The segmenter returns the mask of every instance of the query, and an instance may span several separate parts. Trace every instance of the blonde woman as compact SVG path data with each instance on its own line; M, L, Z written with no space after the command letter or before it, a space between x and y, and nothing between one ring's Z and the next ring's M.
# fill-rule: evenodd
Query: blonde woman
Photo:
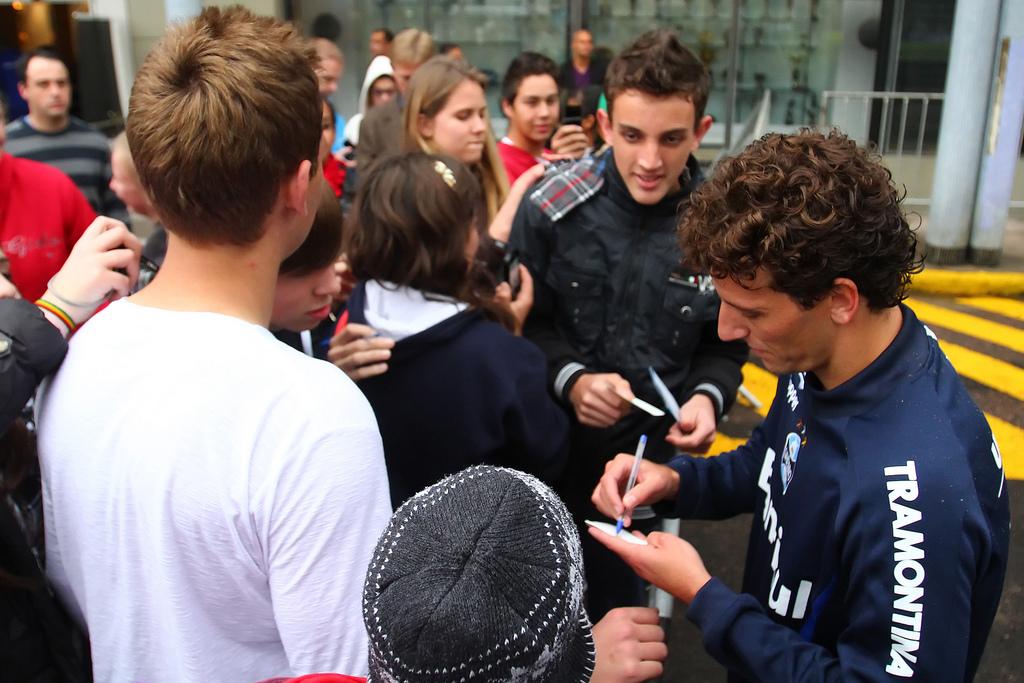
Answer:
M404 150L448 155L467 165L477 178L481 186L490 235L497 240L505 242L516 209L527 188L543 174L543 167L539 165L521 176L511 190L496 145L487 108L485 93L486 79L481 72L461 60L438 56L429 60L415 72L410 82L404 118Z
M429 60L415 72L410 82L404 121L404 150L449 155L467 165L480 182L486 204L488 220L493 219L508 194L508 181L496 147L488 113L485 94L486 78L478 71L463 61L440 56Z

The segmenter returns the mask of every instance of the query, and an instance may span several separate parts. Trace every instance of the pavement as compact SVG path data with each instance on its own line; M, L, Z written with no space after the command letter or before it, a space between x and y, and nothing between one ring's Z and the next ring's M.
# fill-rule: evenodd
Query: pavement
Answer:
M914 279L908 304L937 335L942 347L980 408L984 411L1002 451L1011 507L1010 559L1001 603L975 680L1024 681L1024 649L1018 645L1024 632L1024 481L1024 216L1015 219L1007 229L1002 262L995 269L967 266L927 268ZM698 548L710 572L737 590L740 586L752 516L744 515L729 520L712 522L682 521L680 534ZM726 671L704 651L698 631L685 618L685 606L676 602L669 633L669 655L663 681L725 681ZM741 399L723 425L714 450L726 451L743 442L766 412L775 391L775 377L754 362L744 367L744 385L764 403L759 409Z

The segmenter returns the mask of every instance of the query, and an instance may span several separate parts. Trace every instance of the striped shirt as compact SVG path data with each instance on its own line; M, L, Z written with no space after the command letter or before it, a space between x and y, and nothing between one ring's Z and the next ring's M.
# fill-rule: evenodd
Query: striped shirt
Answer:
M16 157L25 158L51 165L68 175L85 196L96 212L122 220L127 220L127 209L109 187L111 174L109 141L103 133L76 117L70 117L68 126L61 132L49 133L36 130L29 123L26 116L7 124L5 151Z

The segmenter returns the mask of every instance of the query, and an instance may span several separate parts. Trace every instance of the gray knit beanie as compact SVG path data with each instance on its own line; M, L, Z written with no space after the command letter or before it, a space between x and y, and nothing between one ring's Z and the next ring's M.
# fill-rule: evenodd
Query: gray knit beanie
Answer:
M406 501L397 511L378 542L367 575L363 599L364 620L369 636L370 683L469 682L516 682L585 683L592 676L595 654L591 626L583 605L584 578L580 542L575 525L561 500L542 482L520 471L479 465L449 476Z

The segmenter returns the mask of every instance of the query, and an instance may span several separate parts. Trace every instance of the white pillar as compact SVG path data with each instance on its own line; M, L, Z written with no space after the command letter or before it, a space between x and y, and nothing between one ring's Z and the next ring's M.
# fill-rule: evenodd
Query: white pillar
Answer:
M956 5L944 100L927 233L928 263L939 265L964 262L966 258L970 229L984 137L1002 0L967 1L959 0Z
M995 82L977 190L970 244L970 258L973 263L984 265L997 265L1001 257L1004 233L1013 187L1015 168L1018 161L1024 117L1024 3L1017 1L1004 2L999 32L1000 44L996 62Z

